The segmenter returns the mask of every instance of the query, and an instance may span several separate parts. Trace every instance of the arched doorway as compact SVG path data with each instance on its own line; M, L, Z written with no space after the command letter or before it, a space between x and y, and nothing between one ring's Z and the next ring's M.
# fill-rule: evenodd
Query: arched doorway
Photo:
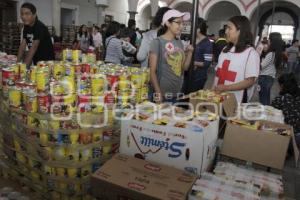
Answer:
M137 21L137 27L141 30L145 30L150 29L151 19L152 21L151 14L151 6L150 4L148 5L143 9L141 13L138 14Z
M190 12L191 16L192 15L193 9L193 5L191 3L187 2L182 2L180 3L179 3L173 7L175 9L180 11L181 12Z
M257 34L262 37L268 37L270 32L280 32L282 35L284 40L287 42L295 38L299 35L299 18L300 8L294 4L289 2L277 1L275 5L274 14L273 13L273 2L269 2L265 3L260 6L260 15L258 19L258 24L257 21L257 9L252 15L251 19L252 27L258 26Z
M222 2L217 3L212 6L208 12L206 20L207 20L208 28L208 33L217 35L218 31L226 24L228 19L233 16L240 15L241 15L241 12L238 7L234 4L230 2L224 1L220 1Z

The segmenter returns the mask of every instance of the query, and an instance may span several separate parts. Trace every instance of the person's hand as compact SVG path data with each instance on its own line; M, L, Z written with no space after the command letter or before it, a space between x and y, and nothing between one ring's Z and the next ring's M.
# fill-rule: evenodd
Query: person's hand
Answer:
M188 45L186 49L186 52L191 53L193 53L194 49L195 48L191 45Z
M162 103L163 101L163 96L161 92L157 92L152 95L154 95L153 98L154 102L158 104Z
M227 91L227 89L226 85L218 85L214 87L214 91L217 93L221 93L225 91Z

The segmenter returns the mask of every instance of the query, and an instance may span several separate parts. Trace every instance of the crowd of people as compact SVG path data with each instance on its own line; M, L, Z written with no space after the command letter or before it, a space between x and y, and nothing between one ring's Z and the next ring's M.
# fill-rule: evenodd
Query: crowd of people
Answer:
M259 101L264 105L271 105L284 111L286 122L294 126L295 133L300 139L300 92L295 74L299 72L299 41L294 39L290 45L285 45L280 33L271 33L268 38L263 38L258 44L254 46L254 38L248 18L244 16L232 16L219 32L219 37L215 39L207 36L208 26L204 20L198 19L197 26L196 46L194 47L180 38L184 26L184 22L190 20L190 14L181 12L167 7L162 7L158 11L151 24L151 29L143 32L136 28L136 23L134 19L129 20L127 26L114 21L99 27L94 25L91 29L82 24L73 43L73 49L79 49L83 52L95 52L98 59L102 59L107 63L122 64L129 67L133 66L150 67L149 99L158 103L163 102L176 103L179 94L188 93L203 89L207 81L208 75L208 70L212 65L215 69L215 77L212 89L217 92L233 92L239 103L250 102L256 87L259 94ZM32 62L36 64L39 60L51 60L55 58L51 52L52 46L49 33L43 23L38 20L35 6L26 2L21 8L21 16L25 26L23 32L23 39L19 50L18 61L21 61L26 45L30 50L23 61L29 66ZM281 91L275 99L271 100L271 90L277 76Z

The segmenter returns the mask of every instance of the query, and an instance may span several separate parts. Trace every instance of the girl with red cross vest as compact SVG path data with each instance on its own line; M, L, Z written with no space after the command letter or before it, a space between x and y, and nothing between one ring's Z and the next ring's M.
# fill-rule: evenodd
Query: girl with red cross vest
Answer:
M254 90L254 86L256 79L259 75L260 65L260 59L259 55L253 47L253 36L251 32L250 21L244 16L236 16L229 19L226 30L226 37L229 44L224 48L219 57L217 66L216 67L216 75L214 85L214 90L218 92L233 92L236 98L239 103L243 103L247 102L251 99Z

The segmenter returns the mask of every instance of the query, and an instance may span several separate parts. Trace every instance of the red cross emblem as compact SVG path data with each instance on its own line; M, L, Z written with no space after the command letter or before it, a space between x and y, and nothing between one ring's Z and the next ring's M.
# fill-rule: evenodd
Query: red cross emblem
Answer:
M168 52L173 52L174 50L174 45L170 42L168 42L165 47Z
M230 71L229 70L230 60L224 60L223 65L222 63L222 68L218 68L217 72L216 73L217 77L219 78L218 83L218 85L223 85L227 79L227 81L235 82L236 77L237 73L238 72Z

